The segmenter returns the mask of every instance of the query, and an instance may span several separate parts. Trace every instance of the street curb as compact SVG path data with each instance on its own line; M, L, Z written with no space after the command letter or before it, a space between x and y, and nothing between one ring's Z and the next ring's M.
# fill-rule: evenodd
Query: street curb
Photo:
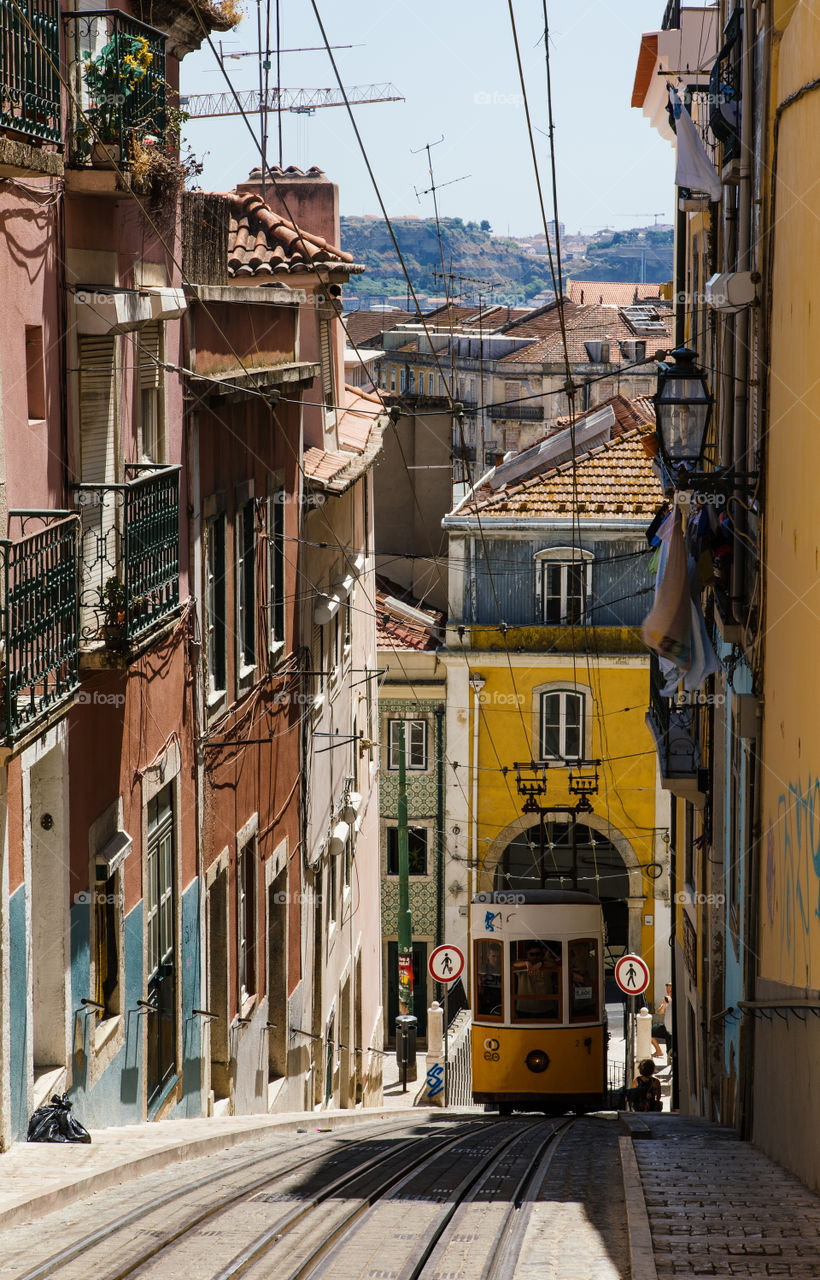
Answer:
M618 1113L620 1126L631 1139L651 1139L653 1136L653 1131L646 1121L641 1118L639 1114L622 1111Z
M619 1144L626 1211L631 1280L658 1280L651 1234L642 1183L631 1137L619 1137Z
M399 1128L429 1115L442 1116L441 1108L377 1109L352 1112L290 1113L287 1117L259 1116L258 1122L184 1141L169 1140L168 1145L88 1174L72 1177L71 1170L66 1170L67 1181L32 1196L24 1190L19 1201L0 1209L0 1231L39 1218L80 1198L181 1161L204 1156L251 1139L258 1139L262 1130L285 1132L301 1129L331 1129L396 1119ZM70 1160L69 1152L88 1153L88 1146L60 1146L54 1150ZM93 1139L95 1134L104 1135L107 1130L90 1131ZM27 1148L25 1143L18 1143L13 1149ZM116 1159L116 1148L110 1147L112 1158ZM3 1156L0 1154L0 1175L3 1171Z

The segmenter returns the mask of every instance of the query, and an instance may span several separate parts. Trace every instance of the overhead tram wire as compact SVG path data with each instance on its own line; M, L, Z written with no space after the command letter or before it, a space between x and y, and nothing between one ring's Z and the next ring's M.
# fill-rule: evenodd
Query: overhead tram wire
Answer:
M38 33L34 31L25 13L21 10L17 0L12 0L13 5L27 28L33 41L39 46L46 60L51 66L71 101L84 120L85 114L81 105L73 93L71 88L60 74L60 69L54 65L50 53L45 47ZM176 256L172 246L168 244L160 228L156 226L144 204L134 192L128 192L140 208L143 215L156 234L159 241L163 246L171 263L179 270L184 283L190 284L179 261ZM203 309L210 317L220 335L225 339L228 349L236 360L239 367L245 372L249 372L242 358L235 349L229 337L223 331L216 318L205 303ZM294 456L297 466L304 481L307 477L301 460L288 439L286 433L282 430L283 438ZM398 650L393 646L394 652L405 677L409 687L415 689L404 667ZM273 405L267 397L263 397L266 401L266 407L281 430L281 425L275 412ZM300 729L305 721L305 717L299 717L296 723L288 728L287 733ZM328 521L328 526L335 539L342 554L347 557L346 550L339 541L334 529L330 526ZM207 32L206 37L213 51L213 45ZM370 600L371 610L375 612L375 603ZM194 8L195 13L204 29L200 16ZM122 178L122 171L115 165L118 174ZM230 432L230 428L224 422L222 426ZM366 591L362 587L363 595L368 599ZM280 196L287 211L284 198ZM455 771L458 765L452 762Z
M317 4L317 0L310 0L341 93L345 98L345 103L358 144L407 283L427 337L430 338L429 330L420 309L417 297L390 219L388 214L370 161L348 99ZM502 617L496 589L488 561L486 541L480 519L476 513L476 524L478 528L487 565L487 572L493 595L500 625L505 639L505 650L512 686L518 693L506 638L506 626ZM462 415L457 415L458 430L462 441L462 449L466 452ZM529 735L529 730L521 711L521 720L526 739ZM437 354L432 352L443 381L446 384ZM475 488L468 462L467 468L471 491ZM454 408L451 395L451 406Z
M407 684L414 691L417 697L417 692L415 689L415 687L409 677L400 656L399 655L399 651L393 645L393 651L395 654L400 668ZM287 214L290 216L290 212L287 206L286 200L284 198L283 194L278 190L278 186L275 175L271 174L272 181L274 186L277 190L277 193L282 203L285 208ZM412 287L406 268L398 248L397 242L395 242L395 235L394 237L394 243L396 243L396 248L400 258L409 285ZM217 56L217 61L220 62L220 66L223 74L228 82L231 89L235 95L235 92L228 76L223 66ZM374 613L376 608L374 601L370 601L366 593L363 588L363 593L366 599L370 605ZM244 112L242 112L243 118L251 133L253 138L253 131L248 120ZM363 367L364 367L364 363L358 350L355 343L352 343L358 355ZM297 458L297 464L304 477L304 471L301 463ZM276 416L275 411L271 404L270 410L275 420L276 420ZM493 741L494 752L499 760L500 761L494 742L491 736L491 741ZM213 44L209 36L207 36L208 42L211 46L213 52ZM349 339L349 334L346 327L342 320L343 327ZM339 542L339 548L345 555L345 550ZM345 93L344 88L341 84L340 80L340 90L343 94ZM336 537L335 532L330 525L329 527L332 534ZM376 186L377 193L381 203L381 197ZM367 161L372 177L372 169L370 169L369 160ZM296 225L295 220L291 217L291 221L293 222L294 226ZM352 114L350 111L349 103L348 106L348 112L350 113L352 119ZM415 300L418 309L418 304L414 293L414 302ZM393 235L392 225L391 224L390 229ZM374 184L375 187L375 178L373 178ZM439 368L440 373L444 372ZM336 70L335 65L334 61L334 70ZM446 386L446 380L443 379L445 383ZM339 538L336 538L337 543ZM324 36L324 30L323 32L323 38ZM338 71L337 73L337 79L338 77ZM358 129L357 131L357 137L358 135ZM455 768L455 764L453 767ZM355 128L355 121L354 126ZM389 218L388 223L389 225ZM385 213L386 216L386 210Z

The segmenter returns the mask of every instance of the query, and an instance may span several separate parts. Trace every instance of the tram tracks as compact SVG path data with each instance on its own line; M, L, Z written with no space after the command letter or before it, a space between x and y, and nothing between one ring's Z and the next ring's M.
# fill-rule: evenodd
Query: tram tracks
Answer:
M358 1130L356 1139L312 1139L310 1145L319 1148L309 1154L302 1152L297 1159L283 1150L259 1154L177 1187L110 1220L100 1227L80 1235L70 1244L14 1276L12 1280L41 1280L53 1276L71 1276L72 1264L79 1263L76 1274L86 1276L93 1273L96 1280L123 1280L140 1272L158 1256L215 1219L246 1203L254 1194L303 1174L306 1169L323 1161L326 1167L370 1145L383 1148L368 1164L375 1163L394 1147L396 1135L416 1126L411 1122L399 1124L388 1122ZM110 1269L111 1250L129 1252L127 1243L123 1247L118 1236L132 1243L148 1237L153 1242L130 1251L130 1257L115 1269ZM265 1165L269 1166L263 1173L234 1185L238 1175ZM161 1230L151 1230L151 1220L159 1216L164 1220ZM424 1140L417 1136L400 1144L403 1148ZM95 1251L101 1251L99 1263L95 1263ZM214 1197L208 1197L218 1186L221 1191ZM2 1268L4 1275L9 1274L7 1265Z
M353 1139L317 1142L311 1152L259 1155L175 1189L110 1221L18 1275L13 1280L75 1280L92 1274L96 1280L168 1280L187 1274L205 1280L352 1280L377 1276L397 1280L507 1280L514 1275L532 1210L561 1139L578 1120L517 1119L437 1120L425 1124L377 1125Z

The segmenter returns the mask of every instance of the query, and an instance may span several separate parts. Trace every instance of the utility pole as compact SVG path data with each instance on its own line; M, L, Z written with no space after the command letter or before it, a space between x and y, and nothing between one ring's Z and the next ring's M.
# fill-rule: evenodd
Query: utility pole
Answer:
M413 1015L412 918L409 904L409 849L406 780L406 764L405 721L399 720L398 814L398 845L399 903L397 930L398 972L399 1015Z

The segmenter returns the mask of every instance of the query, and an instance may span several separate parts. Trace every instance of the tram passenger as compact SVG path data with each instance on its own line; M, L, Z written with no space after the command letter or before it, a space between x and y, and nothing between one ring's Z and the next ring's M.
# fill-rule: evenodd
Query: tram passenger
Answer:
M482 941L478 944L480 949L478 969L476 1016L500 1017L502 1013L502 947L499 941Z

